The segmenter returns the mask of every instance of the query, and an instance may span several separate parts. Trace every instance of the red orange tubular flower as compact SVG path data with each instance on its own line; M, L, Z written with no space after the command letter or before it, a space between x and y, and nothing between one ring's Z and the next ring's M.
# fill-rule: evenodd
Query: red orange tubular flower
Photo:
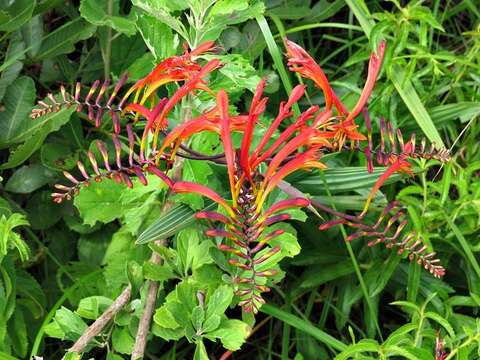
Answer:
M334 139L336 147L341 150L347 141L365 140L366 138L357 130L358 126L353 122L365 106L372 92L379 73L384 55L386 43L381 41L376 53L371 54L368 70L367 80L357 103L350 113L340 100L330 85L325 73L309 54L298 45L291 41L286 40L287 46L287 57L290 70L297 72L303 77L313 80L317 87L322 90L325 98L326 110L331 110L333 104L336 109L338 114L335 120L324 124L324 128L329 130L333 133L329 136Z

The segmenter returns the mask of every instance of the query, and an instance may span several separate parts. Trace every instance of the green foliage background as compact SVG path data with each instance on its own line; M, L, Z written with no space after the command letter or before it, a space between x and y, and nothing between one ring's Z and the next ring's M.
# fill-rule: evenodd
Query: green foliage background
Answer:
M480 3L475 0L451 1L277 0L174 0L82 0L78 2L51 0L0 0L0 147L1 151L0 238L0 359L28 359L30 355L59 360L87 326L106 309L129 281L134 285L148 279L162 282L146 359L218 358L225 349L239 350L233 358L284 359L435 359L435 338L443 338L449 359L480 359L480 265L480 181L479 120L480 106ZM50 201L54 183L93 147L93 139L107 138L112 125L107 121L98 129L92 127L85 116L71 108L34 120L28 118L36 100L57 92L61 84L88 83L107 77L117 80L127 70L132 82L146 75L160 60L180 52L184 41L192 47L214 39L222 49L219 59L226 65L210 81L214 90L226 88L240 111L246 107L260 78L267 76L271 113L299 79L286 71L282 40L285 35L304 46L325 70L346 105L354 104L363 86L366 60L382 38L389 42L382 72L368 107L373 119L387 118L407 134L414 132L452 150L452 162L440 168L439 163L419 161L416 165L417 179L394 177L375 201L377 208L396 198L407 206L412 226L438 253L448 273L440 281L385 248L368 248L361 239L346 245L341 230L318 231L319 218L299 212L282 240L284 280L274 288L256 322L261 325L244 345L248 319L238 320L234 310L228 309L233 295L213 262L220 262L211 242L202 236L192 212L210 204L195 196L177 196L178 206L162 218L159 211L165 192L160 181L152 178L147 187L135 186L133 190L109 181L93 184L71 202L58 205ZM345 211L360 210L379 173L369 174L357 158L340 156L327 159L332 168L320 175L316 173L291 179L291 184L320 201ZM137 296L89 350L88 358L116 360L129 357L145 293L136 287ZM210 164L186 161L183 178L220 187L219 169ZM144 263L150 255L149 240L174 236L168 248L153 249L161 253L166 265L157 268ZM215 138L196 138L193 148L206 151L218 145ZM205 309L195 304L200 283L209 296ZM308 88L309 102L322 104L324 98L312 87ZM175 112L173 121L179 121L181 114Z

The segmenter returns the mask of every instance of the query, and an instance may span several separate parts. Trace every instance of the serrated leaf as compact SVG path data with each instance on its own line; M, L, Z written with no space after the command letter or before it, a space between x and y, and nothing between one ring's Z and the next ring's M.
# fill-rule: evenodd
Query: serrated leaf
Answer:
M105 179L101 182L93 182L87 187L81 190L74 200L74 204L79 211L84 223L93 226L97 222L108 223L120 217L122 215L119 211L120 199L122 192L126 189L125 185L116 183L115 181L109 179Z
M245 341L250 331L249 326L244 322L239 320L233 319L229 319L222 321L218 329L212 332L208 333L208 338L215 338L220 339L224 347L229 350L234 351L238 350Z
M99 26L108 26L119 32L130 36L136 34L135 22L132 16L127 16L118 14L118 9L119 5L117 0L114 3L115 11L113 15L108 15L108 2L104 0L82 0L79 8L81 16L92 24Z
M175 54L176 45L179 41L175 41L175 38L170 28L165 24L154 17L146 14L143 14L138 17L136 24L145 43L150 51L154 56L157 61L159 61Z
M217 288L209 297L207 303L207 308L206 317L207 321L211 317L217 315L223 315L224 313L231 303L233 298L233 290L230 286L222 285Z
M186 29L182 22L177 18L171 15L169 11L176 10L170 7L180 5L181 9L185 8L181 4L185 4L185 7L189 7L186 2L180 1L177 2L152 0L133 0L132 3L136 6L143 10L177 32L179 34L185 39L188 40L188 34Z
M147 279L157 281L165 281L176 277L175 273L173 272L171 268L165 265L154 264L150 262L145 262L143 269L144 277Z

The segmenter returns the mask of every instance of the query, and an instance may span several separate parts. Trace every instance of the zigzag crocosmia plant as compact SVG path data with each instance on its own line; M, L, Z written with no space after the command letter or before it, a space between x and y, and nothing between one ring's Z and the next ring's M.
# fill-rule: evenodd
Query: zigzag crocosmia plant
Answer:
M443 276L445 271L436 258L413 232L402 233L407 224L406 211L396 202L391 203L381 213L376 224L366 224L364 219L374 195L392 174L401 172L412 175L410 158L436 159L443 162L448 160L448 151L431 146L428 150L424 141L417 147L414 134L405 143L400 130L395 131L390 123L380 120L380 146L374 146L371 121L366 106L379 73L385 49L385 42L370 57L367 79L357 104L349 111L336 94L323 71L310 55L297 44L286 39L288 64L291 70L312 81L324 94L325 106L312 105L295 117L292 107L304 97L305 85L297 85L286 101L281 102L276 116L269 120L266 110L268 98L263 96L265 79L258 84L247 113L236 115L231 114L228 93L224 90L213 91L205 79L222 65L215 57L202 65L198 56L214 49L213 43L205 43L196 49L163 61L147 77L136 82L125 94L118 105L112 105L127 78L123 77L107 97L107 82L99 89L99 81L94 84L83 99L80 85L73 96L62 90L63 103L50 96L51 105L40 101L41 108L34 111L31 117L37 117L73 104L79 111L86 107L95 127L100 125L103 113L110 113L114 124L113 142L116 162L111 164L105 143L96 142L105 167L100 168L92 152L87 156L94 173L90 175L82 162L78 162L79 175L64 173L71 185L56 185L61 192L52 195L56 202L71 198L83 185L109 177L132 186L131 177L137 177L146 185L146 172L159 176L174 193L198 193L216 202L223 210L197 212L196 217L218 225L205 231L207 236L217 238L217 246L225 255L230 268L228 272L240 306L247 312L256 313L264 302L262 293L268 291L282 256L281 242L276 242L284 230L271 226L290 219L289 209L314 206L330 215L332 219L321 226L320 230L339 224L348 225L357 231L348 236L347 241L362 237L371 237L370 246L380 243L397 248L399 254L408 253L410 259L416 261L437 277ZM326 153L355 152L366 156L368 171L373 171L374 162L386 168L371 190L362 213L358 215L344 214L312 201L300 193L288 199L274 202L271 196L273 190L284 182L285 177L299 170L321 171L327 167L322 158ZM222 196L206 185L176 179L171 176L168 165L178 157L224 164L228 178L228 196ZM211 96L215 103L209 109L168 130L168 115L187 96L194 96L199 90ZM223 153L212 155L199 153L188 147L187 142L192 136L205 131L218 134L223 148ZM167 82L183 82L170 98L158 99L157 90ZM125 162L119 134L121 130L119 120L123 115L128 120L126 125L128 156ZM139 118L146 120L139 142L130 122L137 122ZM263 136L253 141L261 118L266 124ZM363 111L367 132L361 133L357 121ZM233 133L239 133L242 139L239 148L234 148ZM95 103L90 101L96 93Z

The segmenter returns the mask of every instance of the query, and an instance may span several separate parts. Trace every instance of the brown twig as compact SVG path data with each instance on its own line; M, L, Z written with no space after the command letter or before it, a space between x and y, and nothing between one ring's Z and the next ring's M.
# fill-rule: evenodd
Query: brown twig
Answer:
M148 288L144 309L139 324L131 357L131 360L143 359L144 355L153 312L155 309L155 304L159 285L158 281L148 280L146 284ZM172 180L176 181L181 178L183 166L183 158L176 158L173 165L172 173ZM170 193L167 193L166 199L161 211L161 213L165 213L171 209L174 204L173 202L169 201L169 197ZM151 257L150 262L156 265L161 265L163 259L155 252L153 252ZM158 240L154 242L158 246L162 246L166 244L165 240Z
M158 291L159 285L159 281L152 281L150 280L146 283L148 287L147 297L146 295L144 310L142 314L139 324L131 357L131 360L142 359L145 351L150 324L154 309ZM162 259L158 254L154 252L150 260L151 263L159 265L162 263ZM164 245L166 241L160 240L162 241L156 241L156 245Z
M82 353L93 338L100 334L100 333L110 321L129 301L131 296L131 287L129 284L122 292L114 301L106 311L97 319L87 329L68 351L69 352Z

